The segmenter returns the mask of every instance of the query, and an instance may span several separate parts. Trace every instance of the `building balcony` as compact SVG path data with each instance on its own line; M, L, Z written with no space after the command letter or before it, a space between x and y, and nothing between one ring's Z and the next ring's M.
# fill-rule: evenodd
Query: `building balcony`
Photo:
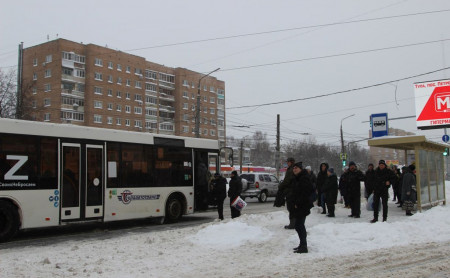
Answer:
M161 105L159 107L159 111L164 112L176 113L175 112L175 108L171 106L167 106Z
M173 101L171 102L175 101L175 97L174 96L163 93L160 93L160 99L162 100L169 101Z
M84 106L79 106L67 104L62 104L61 106L61 110L68 110L76 112L84 113Z
M159 86L164 88L167 89L171 90L175 90L175 85L171 83L163 81L159 81Z
M84 99L84 92L74 91L76 90L61 89L61 95L66 95L72 97L76 97L82 99Z
M145 119L148 120L152 120L156 121L158 118L158 116L154 115L145 115Z
M70 75L62 74L61 77L62 80L65 81L70 81L79 83L83 83L84 85L85 81L85 78L78 77Z

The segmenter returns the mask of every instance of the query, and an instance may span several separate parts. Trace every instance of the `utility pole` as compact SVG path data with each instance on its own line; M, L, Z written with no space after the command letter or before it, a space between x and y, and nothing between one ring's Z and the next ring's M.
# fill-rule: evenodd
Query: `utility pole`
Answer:
M195 125L195 132L196 138L200 138L200 104L201 98L200 93L201 87L201 80L206 77L215 72L219 70L221 68L218 68L204 75L199 79L198 84L198 90L196 106Z
M279 180L280 172L280 114L277 114L277 125L276 150L275 160L276 175Z
M14 118L18 119L22 118L23 109L22 100L22 91L23 85L22 83L23 79L22 75L23 71L23 42L19 45L18 56L18 62L17 83L17 91L16 112L16 117Z
M240 148L239 160L240 168L240 174L242 174L243 164L243 141L241 141Z

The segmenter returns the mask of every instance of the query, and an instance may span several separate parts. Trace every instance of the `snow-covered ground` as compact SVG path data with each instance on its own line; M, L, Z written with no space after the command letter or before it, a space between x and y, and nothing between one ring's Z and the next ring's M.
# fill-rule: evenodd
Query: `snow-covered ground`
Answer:
M364 202L362 206L362 217L358 219L348 218L349 210L338 204L335 218L330 219L319 213L319 208L314 208L306 220L309 254L294 254L291 249L299 244L296 231L283 229L288 217L285 210L255 215L243 214L240 218L213 222L192 227L145 233L128 232L118 237L56 243L50 246L18 247L0 250L0 277L207 277L412 277L450 277L450 206L438 206L410 217L405 216L403 211L390 201L388 221L369 224L373 212L366 211ZM450 200L450 184L446 184L447 200Z

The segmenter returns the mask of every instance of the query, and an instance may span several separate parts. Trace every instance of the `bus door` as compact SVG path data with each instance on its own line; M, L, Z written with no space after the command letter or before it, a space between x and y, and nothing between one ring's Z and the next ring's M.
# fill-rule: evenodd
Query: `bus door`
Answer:
M81 220L93 218L99 218L103 216L103 190L104 186L103 169L104 162L103 145L76 144L72 143L63 143L61 151L61 220Z

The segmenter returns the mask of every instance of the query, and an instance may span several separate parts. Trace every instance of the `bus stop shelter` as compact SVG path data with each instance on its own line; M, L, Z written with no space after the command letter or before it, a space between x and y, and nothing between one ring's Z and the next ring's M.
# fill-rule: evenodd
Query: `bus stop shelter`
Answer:
M448 145L429 141L422 135L416 135L412 136L388 136L375 138L368 140L368 146L375 147L388 148L405 151L405 158L407 158L406 152L410 151L414 151L415 157L416 174L417 194L417 209L422 211L422 208L439 205L441 203L446 205L445 192L445 172L443 152ZM408 165L414 161L404 161Z

